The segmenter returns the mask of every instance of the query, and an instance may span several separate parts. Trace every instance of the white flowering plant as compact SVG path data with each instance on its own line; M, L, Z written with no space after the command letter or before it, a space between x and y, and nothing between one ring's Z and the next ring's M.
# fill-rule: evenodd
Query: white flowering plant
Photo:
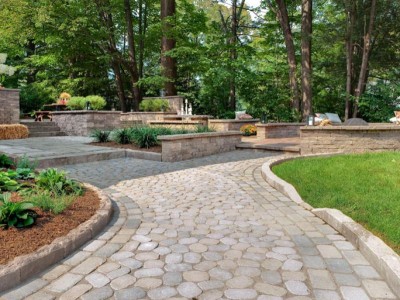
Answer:
M1 87L3 82L4 82L6 76L10 76L14 75L15 71L15 68L11 66L7 66L5 63L7 58L7 54L3 53L0 53L0 87Z

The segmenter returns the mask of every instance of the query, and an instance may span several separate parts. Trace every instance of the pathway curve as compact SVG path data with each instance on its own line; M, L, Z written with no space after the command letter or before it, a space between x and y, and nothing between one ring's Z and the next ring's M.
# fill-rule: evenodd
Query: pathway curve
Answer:
M245 151L219 155L208 158L173 164L124 159L65 167L75 176L104 187L121 179L132 178L104 189L116 200L117 212L112 222L102 234L69 257L37 278L3 295L1 299L88 299L317 299L349 299L353 300L374 299L397 299L376 271L362 255L338 233L310 212L297 205L267 184L261 177L261 166L272 154L260 154Z

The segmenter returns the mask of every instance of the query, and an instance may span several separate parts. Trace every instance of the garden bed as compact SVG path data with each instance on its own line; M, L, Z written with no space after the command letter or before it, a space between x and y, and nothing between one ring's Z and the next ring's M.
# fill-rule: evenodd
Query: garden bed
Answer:
M6 264L16 257L34 252L41 247L50 243L57 238L65 235L82 223L90 219L95 213L99 207L100 200L98 195L95 191L86 188L85 193L77 198L71 206L61 214L55 215L37 208L33 209L39 214L35 225L29 228L10 228L6 230L0 230L0 253L3 253L0 257L0 264ZM19 199L18 195L14 193L12 199L15 200Z
M94 143L89 143L94 146L109 147L114 148L127 149L132 150L149 152L160 153L162 152L162 150L161 146L154 146L147 149L148 148L141 148L132 143L133 144L120 144L116 142L104 142L106 143L92 142Z

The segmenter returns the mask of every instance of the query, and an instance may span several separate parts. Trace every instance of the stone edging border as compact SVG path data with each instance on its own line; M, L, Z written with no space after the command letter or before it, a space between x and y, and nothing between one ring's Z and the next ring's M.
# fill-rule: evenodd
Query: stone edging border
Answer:
M0 268L0 292L14 287L38 273L43 271L54 263L58 262L69 255L88 241L94 238L109 222L112 216L113 210L111 201L107 195L99 189L85 182L84 186L93 190L97 193L100 199L100 205L98 210L91 218L72 230L65 236L60 237L54 240L51 244L43 246L33 253L17 257L13 260Z
M271 169L275 165L277 165L289 160L307 157L331 156L335 154L326 154L324 155L313 155L278 158L263 164L262 169L262 176L270 185L306 209L309 210L339 232L355 246L371 263L380 273L388 283L398 297L400 297L400 257L387 245L379 238L349 217L342 213L339 209L321 208L315 209L307 203L304 202L294 187L274 174Z

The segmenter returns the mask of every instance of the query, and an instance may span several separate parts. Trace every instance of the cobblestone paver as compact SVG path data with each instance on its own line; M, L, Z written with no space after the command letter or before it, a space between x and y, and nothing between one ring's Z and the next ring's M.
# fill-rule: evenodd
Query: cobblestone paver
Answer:
M117 211L112 222L102 234L56 266L45 272L32 281L4 294L1 299L69 299L253 299L348 299L352 300L369 299L397 299L378 273L356 249L331 227L268 185L261 177L261 164L269 159L269 155L243 151L175 164L171 164L125 159L65 167L75 176L103 187L114 198Z

